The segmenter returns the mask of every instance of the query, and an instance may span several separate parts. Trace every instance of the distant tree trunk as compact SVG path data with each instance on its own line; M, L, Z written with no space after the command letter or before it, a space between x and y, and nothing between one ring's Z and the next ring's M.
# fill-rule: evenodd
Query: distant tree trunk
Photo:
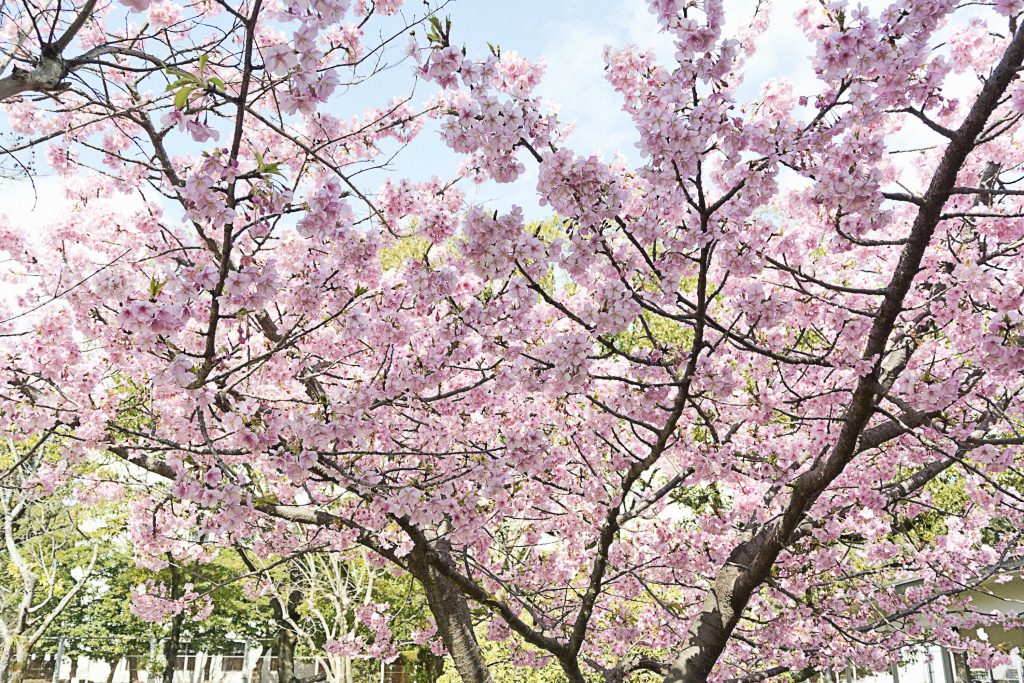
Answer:
M184 615L176 615L172 620L170 632L164 642L163 650L165 664L162 676L162 683L173 683L175 673L177 669L177 661L179 654L181 633L184 617Z
M162 683L173 683L175 672L177 668L177 660L179 652L181 633L185 614L179 613L172 620L170 632L164 643L163 651L165 664L162 676ZM171 581L171 599L176 600L180 598L179 573L172 560L170 565Z
M77 676L78 662L79 658L77 655L73 655L69 658L71 663L67 680L72 682Z
M205 661L202 678L202 682L204 683L210 680L210 673L213 656L208 654Z
M294 683L295 679L294 657L295 653L296 637L294 631L285 619L280 619L278 623L277 648L277 665L278 683ZM289 591L288 603L292 602L292 595L298 591Z
M954 669L958 683L971 683L970 667L968 663L966 654L962 652L958 653L953 653L952 657L954 664Z
M272 601L273 608L278 627L277 644L277 665L278 683L296 683L297 679L295 673L295 651L297 638L293 625L300 617L298 610L302 595L297 586L300 577L298 567L293 565L290 571L292 575L284 596L277 594Z
M133 655L127 658L128 663L129 683L138 683L138 657Z
M106 683L113 683L114 678L116 673L116 669L119 662L119 660L109 660L105 663L107 663L109 667L109 672L106 679Z

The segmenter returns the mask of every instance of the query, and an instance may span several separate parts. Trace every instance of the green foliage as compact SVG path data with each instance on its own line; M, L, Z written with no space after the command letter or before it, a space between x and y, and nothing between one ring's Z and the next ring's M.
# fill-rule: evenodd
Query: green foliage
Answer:
M255 599L245 593L243 582L236 579L248 571L234 553L225 551L218 554L212 563L195 564L179 569L183 581L193 583L195 592L202 594L208 593L214 607L209 617L200 621L187 619L183 625L182 642L188 642L190 650L216 654L225 654L233 652L237 644L247 639L264 640L271 638L276 631L269 599L265 597ZM171 579L165 569L158 578L165 583Z
M126 544L114 540L107 544L92 578L77 600L57 620L53 631L65 637L65 653L69 656L85 656L91 659L112 662L131 656L141 656L140 669L159 670L163 665L163 651L150 652L152 639L165 639L170 623L149 623L134 615L130 608L132 591L150 579L166 585L171 581L170 570L154 572L136 567L130 549ZM246 639L267 640L273 635L272 613L267 598L254 599L244 594L241 582L232 580L246 571L229 553L220 553L213 563L178 568L179 581L193 583L197 592L209 590L213 606L210 616L203 620L185 619L182 625L182 651L230 654ZM46 641L44 652L54 652L57 647L56 637Z
M262 176L268 176L275 175L284 178L284 173L280 170L284 162L270 162L266 161L263 155L258 150L253 152L257 162L256 174Z
M205 72L210 57L207 53L198 58L198 71L194 74L175 67L166 67L166 73L175 79L165 87L167 92L174 92L174 104L175 108L182 111L186 109L191 95L197 91L226 91L226 86L222 79L216 76L206 77Z
M450 18L446 17L443 23L437 16L430 16L428 20L429 26L427 34L427 38L432 47L439 48L449 47L450 43L450 33L452 25Z
M565 674L557 662L551 661L541 668L535 669L523 666L518 666L512 663L510 641L497 642L486 639L482 628L477 628L477 637L495 683L565 683ZM462 683L449 657L445 663L444 674L438 679L438 683Z
M78 598L57 620L54 631L65 638L65 654L70 657L85 656L91 659L112 662L131 655L149 655L150 639L160 634L159 627L145 622L132 614L129 608L132 590L146 579L148 573L135 567L130 552L125 548L106 547L101 555L91 579ZM54 651L58 644L52 638L47 644L46 651Z
M384 270L391 270L399 267L408 260L421 260L425 258L431 246L431 242L426 238L417 234L414 234L400 239L391 247L381 250L380 254L381 264Z

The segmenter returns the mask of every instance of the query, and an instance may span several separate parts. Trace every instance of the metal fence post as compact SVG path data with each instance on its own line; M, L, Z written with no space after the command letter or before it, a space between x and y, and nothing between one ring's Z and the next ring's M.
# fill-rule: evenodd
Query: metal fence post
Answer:
M250 661L251 653L251 639L246 638L243 649L242 662L242 683L251 683Z
M61 636L58 641L58 643L52 679L52 683L59 683L60 679L60 673L61 665L65 648L65 636Z

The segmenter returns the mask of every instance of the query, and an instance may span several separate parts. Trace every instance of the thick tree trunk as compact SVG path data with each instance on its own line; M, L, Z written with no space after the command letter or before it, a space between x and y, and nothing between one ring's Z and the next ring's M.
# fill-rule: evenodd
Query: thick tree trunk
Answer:
M410 556L409 563L413 575L422 586L442 640L460 676L464 683L491 683L492 679L475 634L471 615L466 598L451 581L428 563L423 555L426 548L415 548ZM441 556L449 559L450 547L445 541L439 541L432 550Z
M0 662L0 683L23 683L30 656L30 649L26 646L15 646L12 652L5 657L5 661Z
M691 628L683 647L669 668L665 683L705 683L724 651L741 616L754 592L768 577L778 557L787 546L807 511L830 484L837 478L856 455L867 424L874 413L881 373L880 362L886 355L888 342L942 214L943 207L954 189L957 176L987 122L1024 60L1024 29L1019 29L950 141L922 199L908 239L868 334L862 357L879 359L871 373L861 378L855 387L845 414L842 428L828 456L796 479L791 486L792 492L781 517L735 548L708 591L700 614Z
M294 659L295 647L295 636L293 630L283 625L279 627L277 639L277 665L276 670L278 677L278 683L294 683L295 679Z
M129 683L138 683L138 657L134 655L127 657L129 678Z

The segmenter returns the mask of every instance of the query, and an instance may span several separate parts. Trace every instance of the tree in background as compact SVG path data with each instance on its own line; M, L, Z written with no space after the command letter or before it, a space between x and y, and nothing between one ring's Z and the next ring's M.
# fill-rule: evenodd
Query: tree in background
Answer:
M20 683L24 678L32 653L76 598L91 577L99 551L94 535L102 534L105 523L101 510L85 505L68 505L83 492L80 488L95 477L95 472L79 471L75 477L56 477L52 472L68 466L49 442L52 432L30 441L18 444L8 439L2 445L3 478L0 487L0 508L3 526L3 545L0 549L0 639L0 682Z
M266 599L256 599L244 593L241 584L235 580L242 566L225 553L212 562L198 567L177 567L156 572L136 567L132 554L125 551L124 543L104 543L96 568L80 597L67 608L56 622L53 630L64 639L63 654L73 659L81 656L110 665L110 677L122 659L126 661L130 681L136 681L140 671L151 671L163 676L178 669L178 657L187 657L191 667L205 669L208 677L210 664L214 655L235 655L244 642L265 640L269 635L270 609ZM175 633L175 616L160 622L147 621L131 610L133 597L142 587L150 591L173 582L172 574L178 574L179 580L192 582L192 591L202 591L209 598L210 612L202 619L192 619L183 611ZM161 646L155 659L150 650L154 642ZM57 644L52 638L48 652L56 651ZM174 651L174 661L167 660L167 649ZM169 649L166 642L175 638ZM201 652L206 658L196 658Z
M314 549L291 558L283 566L280 560L274 560L262 570L246 552L239 550L239 555L258 579L251 588L269 595L278 630L273 646L279 681L329 681L333 683L348 683L377 675L382 663L404 665L415 681L435 681L443 672L443 662L426 644L433 631L424 597L417 584L408 576L397 576L363 551L344 553ZM295 664L298 657L315 662L315 671L299 671Z
M150 654L151 641L159 633L153 626L134 615L130 609L132 593L146 578L146 572L135 567L130 553L111 542L103 545L96 567L83 590L55 622L54 633L64 640L62 652L76 668L78 658L86 657L94 661L101 661L109 664L111 681L118 663L127 658L130 682L135 683L139 678L139 670L151 669ZM57 652L60 643L50 642L50 651ZM68 678L74 678L74 671L67 671Z
M649 2L677 51L665 64L636 46L606 51L607 74L635 128L641 159L634 167L570 149L563 125L536 92L542 69L512 52L463 47L433 6L403 17L399 0L223 1L197 7L172 1L4 3L3 49L17 67L0 80L8 127L27 137L10 155L42 145L76 209L38 237L9 222L0 229L6 276L25 292L3 315L5 430L19 440L65 425L64 452L72 462L105 451L165 482L139 496L131 535L140 555L178 566L213 561L216 548L245 548L259 558L296 556L316 546L347 553L360 546L418 581L444 647L464 682L493 680L477 621L520 668L557 665L570 683L653 674L674 682L805 678L830 667L886 668L904 647L933 641L987 663L1003 654L972 634L1004 617L975 613L963 592L996 577L1020 554L1024 288L1020 124L1024 113L1024 37L1018 0L975 7L949 0L905 0L876 12L840 1L800 3L795 21L811 46L816 80L805 93L772 79L749 97L739 90L769 20L762 3L750 3L727 28L722 0ZM537 198L562 221L558 230L527 230L522 212L472 205L461 190L468 181L511 183L523 177L528 163L538 170ZM430 116L461 165L457 177L373 179ZM427 102L404 96L367 107L356 97L404 53L435 92ZM202 614L206 596L177 582L174 589L135 597L166 615ZM906 148L900 135L914 130L927 141ZM394 47L416 28L405 53Z

